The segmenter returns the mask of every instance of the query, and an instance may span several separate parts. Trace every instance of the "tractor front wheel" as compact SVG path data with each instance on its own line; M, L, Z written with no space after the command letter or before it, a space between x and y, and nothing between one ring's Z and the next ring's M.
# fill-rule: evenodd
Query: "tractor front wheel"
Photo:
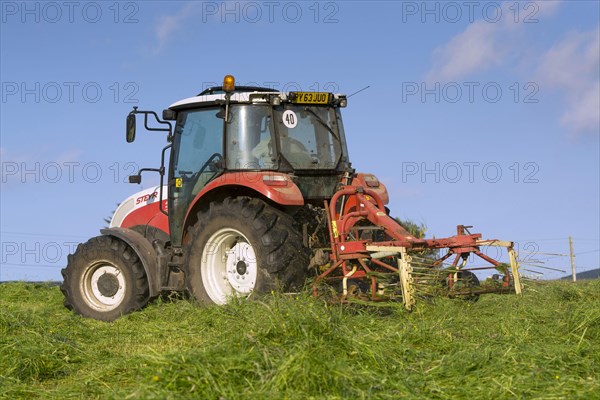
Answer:
M253 294L270 292L278 289L289 290L296 289L304 283L308 264L307 250L303 248L301 234L293 227L294 221L290 216L255 198L241 197L237 198L227 198L222 202L213 202L207 211L199 213L197 222L191 230L191 239L187 246L185 263L188 273L188 291L203 304L223 304L233 297L249 297Z
M86 243L79 245L75 253L68 256L68 263L66 268L61 271L64 279L61 289L65 297L65 306L83 316L105 321L112 321L123 315L142 308L149 302L149 291L148 282L141 262L135 253L127 244L120 240L109 236L100 236L91 239Z

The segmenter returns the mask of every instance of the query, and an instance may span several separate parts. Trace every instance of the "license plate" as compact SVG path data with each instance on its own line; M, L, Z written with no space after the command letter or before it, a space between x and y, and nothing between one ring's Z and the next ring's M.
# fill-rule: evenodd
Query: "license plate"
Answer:
M329 104L329 93L323 92L296 92L296 97L293 101L294 103L309 104Z

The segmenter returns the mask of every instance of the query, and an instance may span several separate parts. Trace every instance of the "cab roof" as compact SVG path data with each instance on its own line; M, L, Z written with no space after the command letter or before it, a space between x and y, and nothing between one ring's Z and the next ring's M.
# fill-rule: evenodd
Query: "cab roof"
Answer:
M185 108L190 108L196 105L209 104L219 104L225 102L225 92L218 94L199 94L199 95L181 100L170 105L169 109L177 110ZM263 93L266 94L279 93L277 92L262 92L254 91L252 92L235 92L231 95L230 100L232 102L242 102L250 103L250 94L259 94Z
M230 96L230 101L234 103L267 103L274 95L284 101L290 100L290 96L295 96L295 93L301 92L289 92L291 93L282 92L269 88L249 86L237 86ZM206 106L218 104L224 104L226 100L226 92L220 87L212 87L203 91L196 96L183 99L171 104L168 108L174 110L186 109L204 105ZM345 102L346 96L341 94L329 94L331 100L337 103L343 98Z
M232 93L253 92L270 92L274 93L278 91L271 88L260 87L254 86L236 86L234 92ZM204 90L197 96L207 95L218 94L224 94L225 92L221 86L214 86L216 87L211 87Z

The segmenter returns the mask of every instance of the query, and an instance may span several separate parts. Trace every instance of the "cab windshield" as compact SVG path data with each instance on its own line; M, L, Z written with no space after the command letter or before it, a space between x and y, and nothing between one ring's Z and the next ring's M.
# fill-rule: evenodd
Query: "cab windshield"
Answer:
M340 159L342 150L335 111L334 107L320 106L311 106L291 104L287 104L275 108L275 117L279 138L280 150L283 157L296 169L335 169Z
M335 169L342 155L342 147L335 109L327 106L311 106L292 104L287 104L280 106L239 104L230 106L230 116L227 126L227 169L249 169L274 170L278 168L280 159L279 155L296 170Z

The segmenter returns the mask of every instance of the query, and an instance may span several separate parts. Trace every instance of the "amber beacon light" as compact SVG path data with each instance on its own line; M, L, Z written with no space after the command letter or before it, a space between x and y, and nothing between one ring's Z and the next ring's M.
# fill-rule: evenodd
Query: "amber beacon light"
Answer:
M233 92L235 89L235 79L233 75L226 75L223 80L223 90L226 92Z

